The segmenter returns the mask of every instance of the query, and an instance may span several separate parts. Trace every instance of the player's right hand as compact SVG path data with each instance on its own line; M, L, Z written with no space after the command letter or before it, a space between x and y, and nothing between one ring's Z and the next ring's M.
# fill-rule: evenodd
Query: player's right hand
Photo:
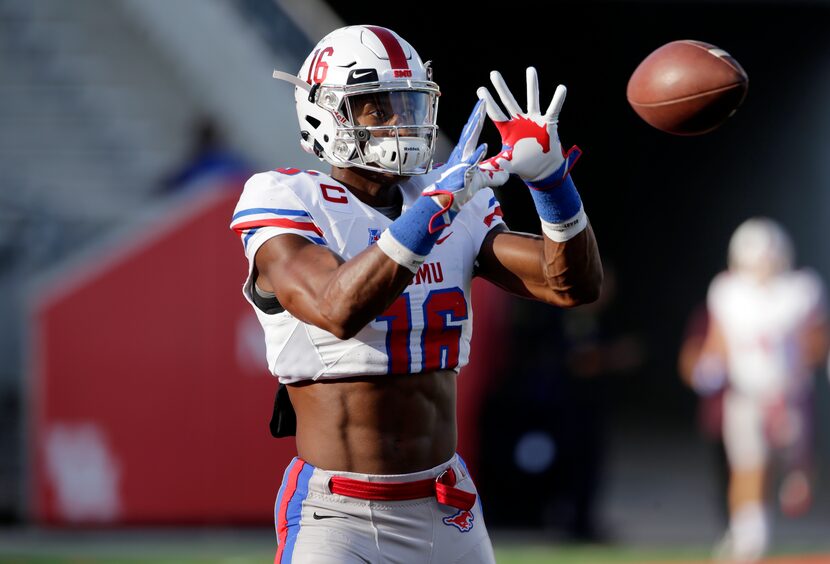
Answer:
M457 211L482 188L501 186L509 179L509 172L482 166L481 160L486 152L486 144L478 145L478 141L486 116L486 110L482 101L478 101L463 128L459 139L446 162L434 168L430 173L411 177L404 182L404 188L424 192L439 189L454 192L453 211ZM464 173L463 184L459 184L458 175L454 174L452 182L449 180L450 172L455 173L454 166L467 165ZM440 182L442 188L436 188Z
M447 164L441 168L441 173L438 179L423 190L422 195L435 197L437 203L451 212L457 213L464 204L474 197L477 192L486 186L489 174L481 170L479 164L487 150L487 144L482 144L471 154L456 164ZM447 203L442 196L451 195L451 202ZM506 172L502 172L505 181L508 176Z

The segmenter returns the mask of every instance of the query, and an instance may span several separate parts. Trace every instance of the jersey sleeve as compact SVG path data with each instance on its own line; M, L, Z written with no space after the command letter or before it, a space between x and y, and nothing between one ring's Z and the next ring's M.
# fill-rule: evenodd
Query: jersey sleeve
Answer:
M293 234L301 236L318 245L326 245L324 234L303 202L291 185L279 179L270 173L259 173L250 178L246 183L242 194L232 217L230 228L240 236L249 261L252 265L257 251L267 240L282 234Z
M476 251L478 252L487 234L492 230L505 225L501 208L492 188L483 188L471 200L464 205L462 209L464 213L463 222L473 239Z
M711 317L716 320L721 321L725 303L729 300L728 295L730 283L730 276L728 272L721 272L711 281L707 294L707 308Z

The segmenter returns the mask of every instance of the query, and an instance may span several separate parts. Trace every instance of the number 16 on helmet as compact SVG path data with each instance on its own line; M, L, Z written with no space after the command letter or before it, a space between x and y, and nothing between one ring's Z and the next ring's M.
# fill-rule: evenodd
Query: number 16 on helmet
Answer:
M349 26L331 32L318 43L306 59L297 76L280 71L274 71L273 77L295 84L295 99L303 149L336 167L354 167L399 175L424 174L431 169L438 128L436 124L439 88L433 81L429 62L424 63L411 45L391 30L375 26Z

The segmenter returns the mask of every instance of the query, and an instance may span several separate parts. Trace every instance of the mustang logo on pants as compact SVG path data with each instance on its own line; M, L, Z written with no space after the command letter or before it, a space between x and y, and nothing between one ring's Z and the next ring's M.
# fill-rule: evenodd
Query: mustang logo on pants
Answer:
M445 524L454 526L462 532L467 532L471 530L473 526L474 514L467 510L459 510L455 515L443 518Z

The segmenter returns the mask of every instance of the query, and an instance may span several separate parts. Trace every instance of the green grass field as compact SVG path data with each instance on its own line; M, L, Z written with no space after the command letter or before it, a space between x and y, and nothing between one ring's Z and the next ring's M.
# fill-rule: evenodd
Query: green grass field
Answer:
M242 551L232 554L226 550L212 556L195 547L189 552L186 547L180 547L166 554L150 549L141 555L142 550L131 547L132 555L119 555L117 551L108 552L97 549L84 550L80 549L62 554L48 550L35 550L30 553L5 553L0 548L0 563L7 564L249 564L271 563L274 555L270 550ZM626 548L600 547L579 547L534 545L525 547L505 546L495 548L499 564L601 564L632 563L648 564L673 563L691 563L706 562L707 550L641 550ZM830 555L779 556L769 558L768 562L778 564L830 564Z
M272 532L268 529L224 528L137 528L109 529L0 527L0 564L269 564L273 562L275 546ZM673 547L635 547L627 545L590 545L556 544L532 531L507 532L497 531L493 538L498 564L613 564L626 563L649 564L699 564L707 561L711 546ZM826 544L776 547L776 554L765 561L771 564L830 564L830 555Z
M704 552L694 553L672 553L664 551L640 551L605 548L560 548L539 546L521 548L497 548L497 561L501 564L586 564L664 562L698 560L705 556ZM273 553L260 551L233 555L225 554L216 556L200 555L197 549L194 554L176 553L167 555L154 553L144 555L126 556L113 554L85 554L82 550L74 554L25 555L4 555L0 551L0 561L4 564L210 564L259 564L273 562Z

